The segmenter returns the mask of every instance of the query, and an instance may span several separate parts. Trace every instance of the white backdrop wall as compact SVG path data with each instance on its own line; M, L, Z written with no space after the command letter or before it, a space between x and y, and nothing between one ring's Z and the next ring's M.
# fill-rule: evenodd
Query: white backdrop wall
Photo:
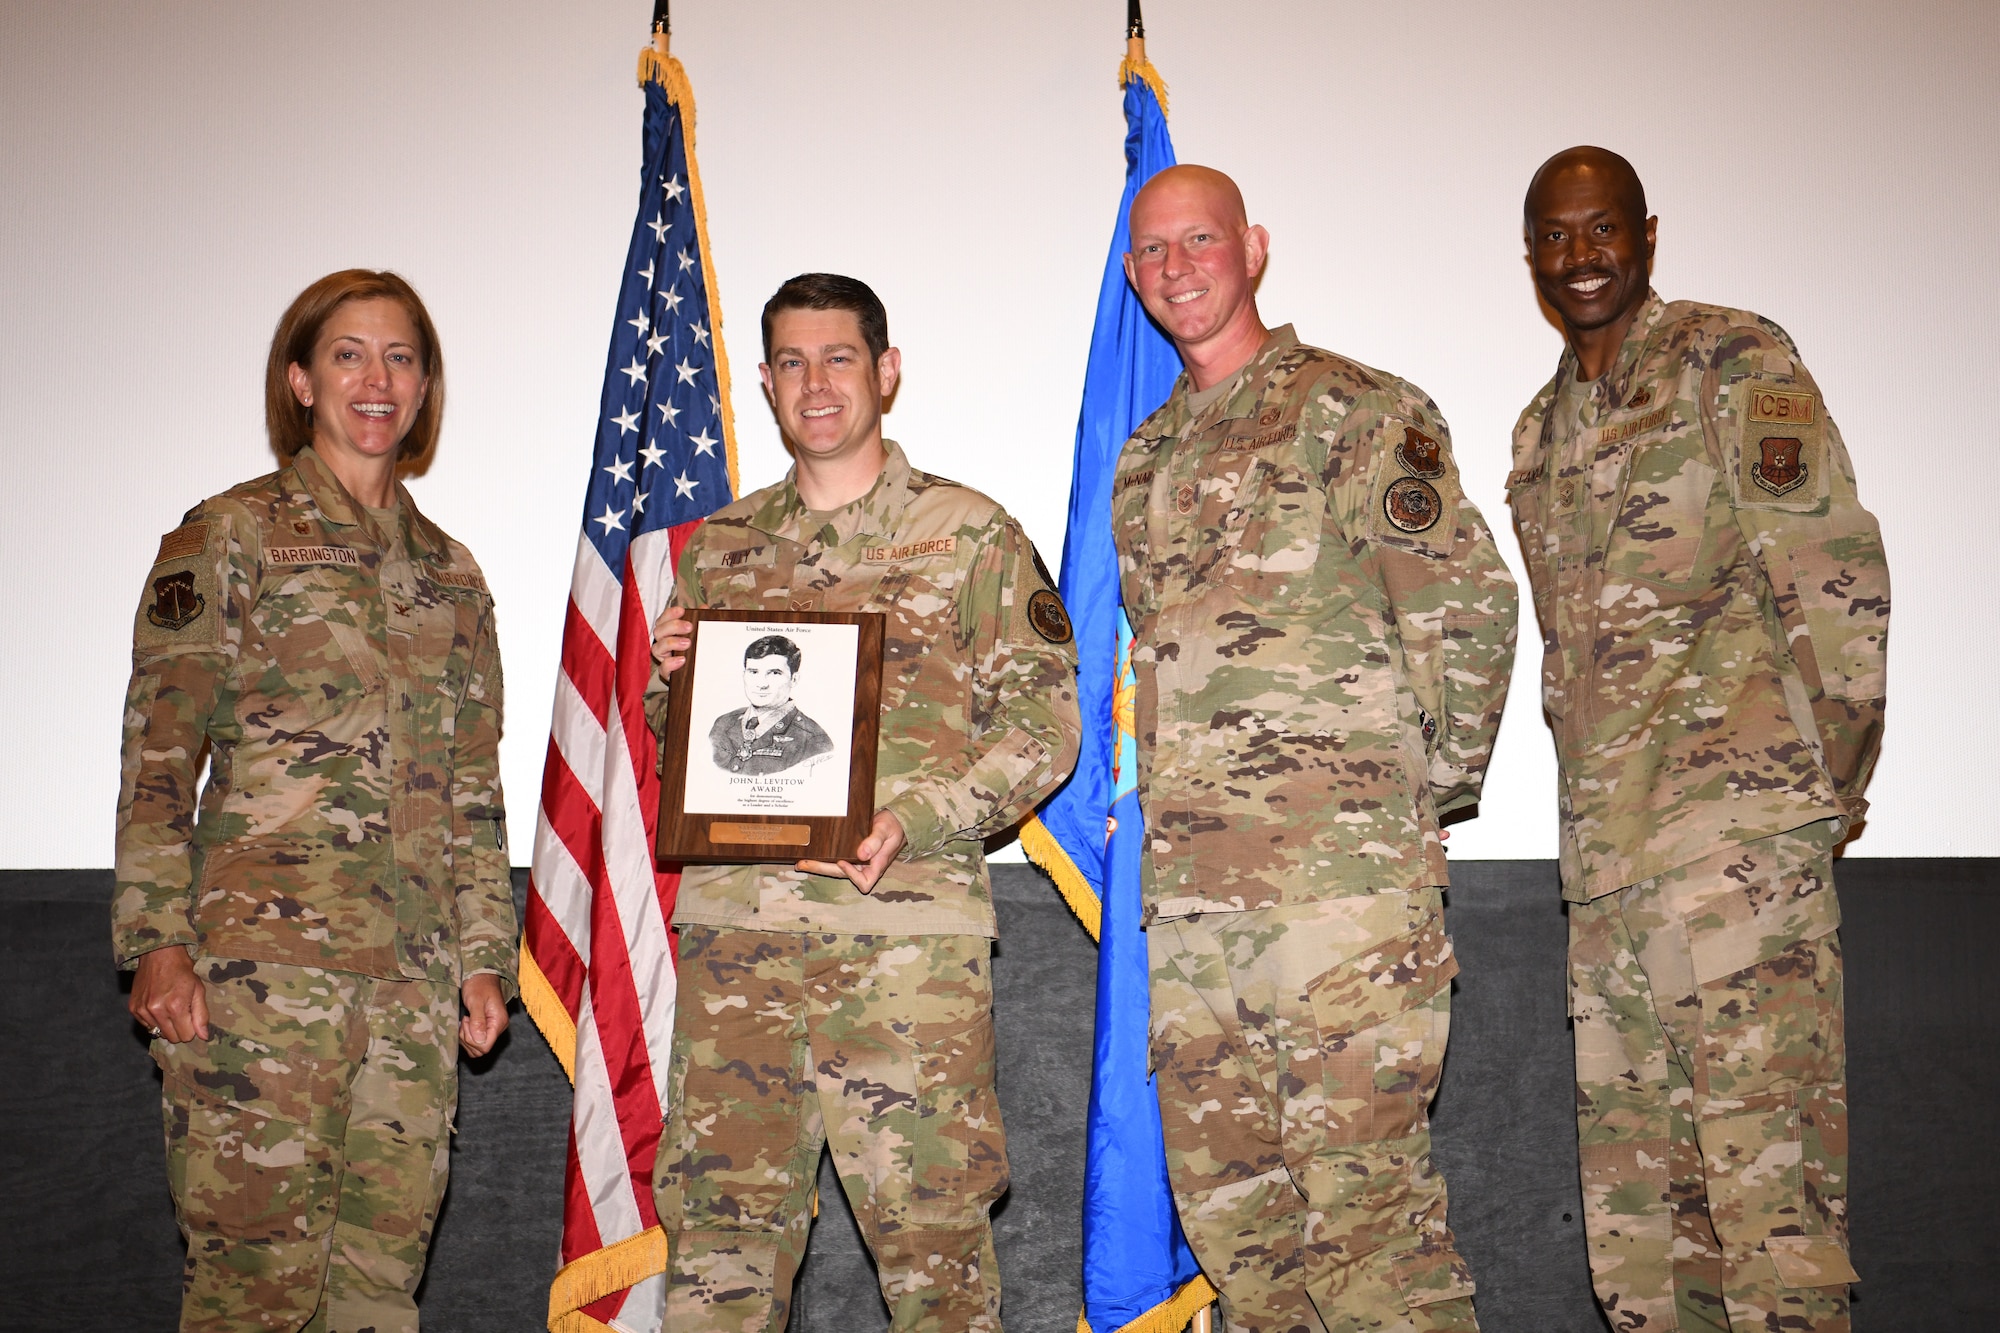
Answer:
M607 335L636 197L640 100L631 73L651 9L644 1L318 4L0 0L0 438L10 482L0 493L0 867L108 866L131 615L157 539L193 501L272 466L261 428L260 368L274 319L299 287L339 266L395 267L426 294L448 355L450 403L437 464L413 486L423 508L479 555L499 599L510 702L504 760L517 856L528 846ZM2000 855L1983 785L1997 730L1974 672L1996 659L1996 547L1984 528L2000 471L1985 423L2000 393L2000 168L2000 8L1983 1L1702 0L1579 11L1553 0L1392 4L1150 1L1150 53L1168 81L1178 155L1232 171L1275 243L1262 309L1312 340L1415 379L1445 407L1469 494L1502 529L1509 427L1560 352L1520 258L1519 198L1541 159L1576 141L1616 147L1639 166L1660 221L1659 290L1766 312L1794 333L1840 421L1890 551L1896 593L1889 737L1859 855ZM760 302L792 272L822 268L861 275L884 296L907 373L888 426L922 465L989 491L1019 516L1053 564L1062 543L1072 439L1095 292L1123 171L1118 0L1025 0L1005 5L680 0L673 43L699 94L699 141L747 489L776 479L787 462L754 377ZM1555 766L1535 698L1538 650L1527 632L1481 820L1453 831L1456 856L1553 856Z

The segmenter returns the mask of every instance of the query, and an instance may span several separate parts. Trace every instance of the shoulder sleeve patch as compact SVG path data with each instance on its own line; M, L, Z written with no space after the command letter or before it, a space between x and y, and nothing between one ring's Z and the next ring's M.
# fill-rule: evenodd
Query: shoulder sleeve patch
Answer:
M1366 523L1371 539L1438 558L1450 554L1456 538L1456 516L1459 488L1442 431L1424 428L1402 419L1388 418L1375 428L1375 456Z
M1734 454L1729 460L1736 503L1741 507L1806 512L1818 509L1829 494L1823 418L1816 392L1793 385L1750 377L1730 387L1728 407L1731 422L1723 437Z
M135 653L146 654L213 647L221 643L224 615L220 600L216 561L210 550L213 521L205 519L184 524L163 537L143 593L134 631Z
M1045 586L1032 594L1027 604L1027 617L1032 628L1046 641L1059 645L1070 643L1073 637L1073 629L1065 608L1058 594Z

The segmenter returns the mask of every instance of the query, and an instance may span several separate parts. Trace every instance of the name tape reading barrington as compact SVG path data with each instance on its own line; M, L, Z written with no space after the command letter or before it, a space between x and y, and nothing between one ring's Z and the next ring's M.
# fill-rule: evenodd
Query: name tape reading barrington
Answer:
M279 546L266 549L267 562L286 565L329 564L348 566L357 566L359 561L357 552L353 548L334 546Z
M956 535L901 545L863 548L862 562L870 564L900 563L905 561L939 555L948 555L954 553L956 548Z

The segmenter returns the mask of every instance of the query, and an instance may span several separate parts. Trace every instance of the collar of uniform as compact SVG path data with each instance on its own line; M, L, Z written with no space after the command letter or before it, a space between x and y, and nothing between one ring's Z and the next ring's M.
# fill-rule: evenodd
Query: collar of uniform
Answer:
M886 460L873 486L864 496L833 513L829 522L842 546L862 535L890 536L894 533L899 517L907 507L911 469L906 456L895 440L883 439ZM767 531L780 538L807 545L819 534L807 530L807 511L796 490L796 463L773 504Z
M296 454L291 465L301 487L311 498L323 519L336 526L356 529L380 551L386 551L393 534L382 533L361 505L352 497L310 445ZM420 512L406 488L399 480L395 485L397 499L403 514L406 546L412 556L437 564L448 562L448 545L443 533Z
M1664 315L1665 305L1650 287L1646 299L1636 314L1611 368L1593 389L1593 394L1601 394L1608 389L1616 401L1597 403L1600 410L1613 409L1623 403L1630 393L1629 379L1654 331ZM1557 392L1578 374L1578 359L1566 344L1559 365Z
M1256 355L1238 371L1230 388L1201 415L1201 423L1212 423L1257 415L1273 369L1284 354L1299 344L1293 325L1285 324L1268 332ZM1199 424L1191 419L1190 427Z

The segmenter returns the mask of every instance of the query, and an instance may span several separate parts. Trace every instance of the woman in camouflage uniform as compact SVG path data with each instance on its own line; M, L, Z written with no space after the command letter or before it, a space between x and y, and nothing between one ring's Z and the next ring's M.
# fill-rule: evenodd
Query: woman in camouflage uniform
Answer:
M266 425L284 467L200 503L163 539L136 618L133 674L126 704L113 926L118 963L136 972L130 1003L162 1070L169 1178L187 1248L181 1329L416 1330L415 1292L447 1173L458 1048L484 1055L503 1032L514 979L515 935L497 757L503 699L492 602L472 556L422 516L395 475L436 445L444 382L435 329L415 292L397 275L349 269L323 278L298 296L277 326L266 371Z

